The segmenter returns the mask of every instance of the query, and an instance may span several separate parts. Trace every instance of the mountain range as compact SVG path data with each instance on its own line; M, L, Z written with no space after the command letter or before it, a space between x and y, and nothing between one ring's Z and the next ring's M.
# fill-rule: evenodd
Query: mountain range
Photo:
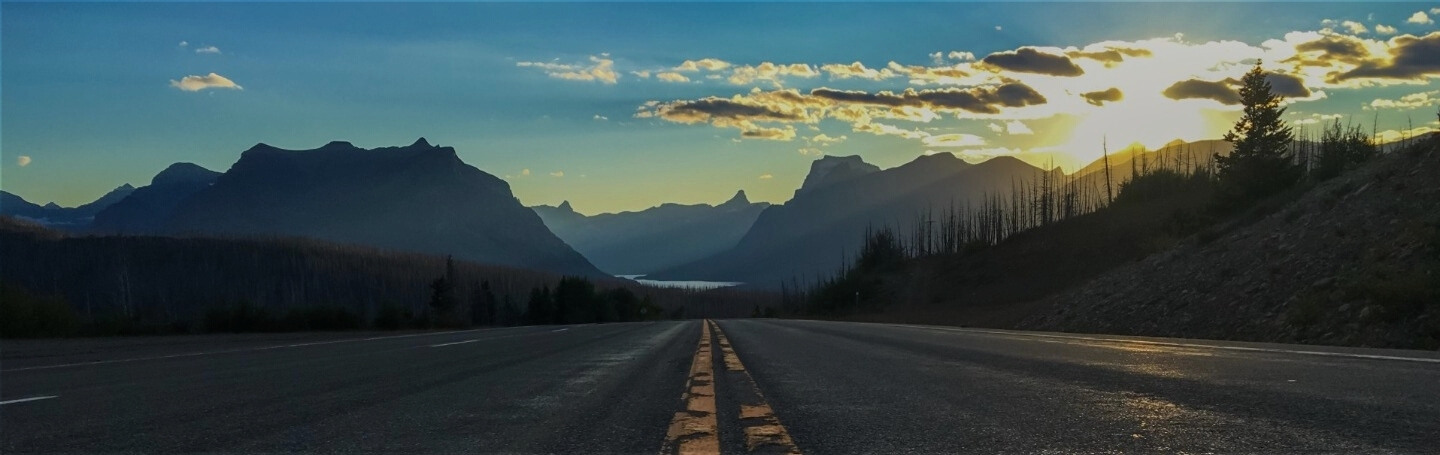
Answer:
M775 287L793 278L803 281L834 272L845 262L845 254L857 252L867 230L887 226L903 228L913 223L928 211L936 211L974 201L986 194L1007 192L1013 182L1032 178L1046 172L1012 157L999 157L977 164L969 164L948 152L920 157L907 164L883 170L856 157L824 157L812 163L810 173L791 201L765 209L750 229L734 248L710 257L651 274L647 278L663 280L739 281L763 287Z
M588 216L575 212L567 200L558 206L537 206L532 208L552 231L604 271L618 275L644 275L713 255L735 246L769 203L751 203L742 189L726 202L716 205L702 204L686 205L669 203L636 212L606 213Z

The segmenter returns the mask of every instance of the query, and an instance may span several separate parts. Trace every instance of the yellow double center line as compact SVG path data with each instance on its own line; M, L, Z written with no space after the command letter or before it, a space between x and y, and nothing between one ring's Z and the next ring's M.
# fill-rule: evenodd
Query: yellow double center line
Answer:
M727 372L738 373L739 381L733 375L730 382L748 384L750 390L736 391L740 402L739 424L745 435L747 451L752 453L762 450L767 453L801 454L789 435L774 413L719 326L712 321L706 319L702 324L702 332L691 367L685 394L681 397L686 407L674 415L665 441L660 452L664 454L715 454L720 452L718 432L714 362L710 341L712 327L718 339Z

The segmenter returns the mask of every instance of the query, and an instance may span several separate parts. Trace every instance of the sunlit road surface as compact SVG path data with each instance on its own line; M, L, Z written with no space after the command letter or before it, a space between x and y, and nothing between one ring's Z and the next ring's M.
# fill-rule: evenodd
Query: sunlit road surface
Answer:
M346 452L704 453L1245 452L1440 452L1440 356L1436 353L1131 338L810 321L724 320L491 329L445 333L260 335L3 342L0 346L0 452Z

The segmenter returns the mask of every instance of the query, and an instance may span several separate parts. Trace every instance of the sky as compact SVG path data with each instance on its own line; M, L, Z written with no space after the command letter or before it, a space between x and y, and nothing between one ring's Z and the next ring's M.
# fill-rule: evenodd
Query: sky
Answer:
M1392 138L1435 130L1440 96L1440 3L31 3L3 2L0 9L0 188L38 203L83 204L124 183L142 185L172 162L191 162L223 172L249 147L260 142L288 149L310 149L341 139L366 148L409 144L419 137L456 149L462 160L506 180L524 205L570 203L583 214L638 210L664 203L719 203L743 189L753 201L785 202L802 182L811 162L825 155L857 155L885 169L927 154L951 152L971 162L1006 155L1070 170L1101 156L1102 148L1219 138L1239 116L1234 83L1260 60L1275 91L1286 96L1287 118L1302 133L1339 118Z

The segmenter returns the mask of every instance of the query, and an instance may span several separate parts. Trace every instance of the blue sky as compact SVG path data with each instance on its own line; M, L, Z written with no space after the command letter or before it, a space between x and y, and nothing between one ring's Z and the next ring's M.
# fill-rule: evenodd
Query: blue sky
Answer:
M885 168L926 153L951 152L973 161L1004 154L1071 167L1099 155L1098 138L1156 146L1171 140L1219 137L1238 109L1215 94L1161 91L1191 79L1225 90L1223 80L1244 72L1258 57L1305 88L1290 104L1291 118L1301 128L1335 117L1369 123L1378 112L1381 130L1433 129L1440 64L1431 44L1440 5L1423 3L1246 4L746 3L511 4L398 3L6 3L0 9L0 187L35 202L84 203L123 183L143 184L171 162L188 161L222 172L255 142L302 150L345 139L365 148L409 143L419 136L456 148L464 160L508 181L521 201L531 205L569 200L583 213L636 210L666 202L719 203L741 188L755 200L784 202L819 155L858 155ZM999 97L997 87L1016 84L1036 95L1025 101L998 100L977 109L918 102L926 91ZM877 95L890 90L905 108L818 97L817 89ZM1060 75L1029 67L1023 48L1084 73ZM1320 40L1365 51L1360 57L1297 49ZM1083 95L1114 87L1124 98L1087 104ZM1112 50L1127 51L1118 62L1085 56ZM1400 65L1396 52L1419 52L1419 61ZM993 53L1016 55L1007 65ZM937 69L965 75L946 79Z

